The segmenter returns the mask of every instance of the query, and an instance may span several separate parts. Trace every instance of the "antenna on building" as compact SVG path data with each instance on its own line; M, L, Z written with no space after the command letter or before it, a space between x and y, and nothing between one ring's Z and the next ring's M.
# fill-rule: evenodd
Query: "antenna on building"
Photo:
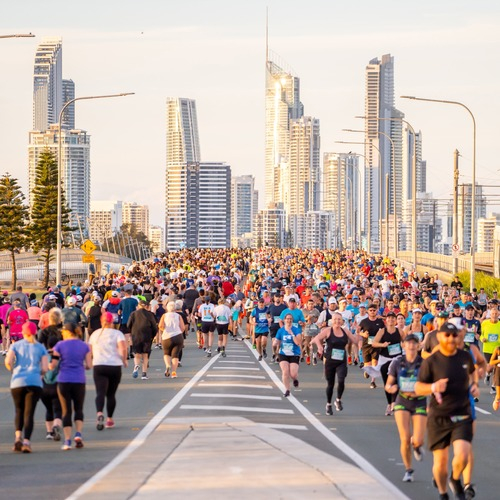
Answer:
M266 5L266 65L269 60L269 53L268 36L268 8Z

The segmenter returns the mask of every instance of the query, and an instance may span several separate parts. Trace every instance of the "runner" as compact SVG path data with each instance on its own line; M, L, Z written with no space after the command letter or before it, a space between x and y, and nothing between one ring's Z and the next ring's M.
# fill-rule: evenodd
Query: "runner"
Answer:
M159 329L162 333L162 343L164 355L164 360L166 368L164 375L167 377L177 378L178 359L184 343L183 335L182 334L184 330L184 323L180 315L175 312L175 302L167 302L167 311L162 317L159 324Z
M215 307L210 301L211 299L209 295L205 295L203 299L203 303L199 307L198 311L198 315L201 320L201 326L200 330L203 335L203 342L207 357L211 357L212 353L211 349L213 341L213 336L215 329L215 318L214 311Z
M326 415L333 415L331 400L332 400L336 376L337 378L337 396L335 402L336 411L343 411L342 397L345 387L345 380L348 371L346 349L349 341L356 343L357 339L348 329L343 326L344 321L340 313L334 312L332 318L332 326L323 328L319 334L313 338L312 342L317 346L318 351L318 355L321 359L324 355L325 377L327 381L326 396L327 400L326 407Z
M377 306L373 303L368 306L368 317L360 322L359 334L362 338L362 348L363 362L365 366L369 366L376 367L379 354L378 350L372 346L374 338L379 333L383 335L385 327L383 320L377 316ZM375 378L372 377L370 386L371 390L376 388ZM366 378L370 378L370 376L365 370L364 377Z
M268 308L265 304L264 299L260 298L258 301L257 307L252 311L251 318L254 332L256 349L259 355L258 360L262 361L263 358L267 358L267 338L269 331Z
M298 327L293 326L294 317L291 312L282 313L284 325L279 329L273 342L279 349L279 354L280 368L282 372L282 380L285 388L284 397L290 396L290 384L293 380L293 385L296 389L299 385L298 375L299 369L299 361L301 353L302 335Z
M226 302L223 298L220 298L218 304L214 309L215 322L218 336L218 345L217 352L221 353L222 357L226 357L226 348L229 329L229 323L231 311Z
M413 445L413 453L417 461L421 461L423 457L423 451L424 437L427 419L426 396L417 396L415 392L415 385L422 360L418 352L419 340L418 336L414 334L408 334L404 341L405 354L398 356L390 363L388 376L385 386L386 392L395 395L394 413L401 444L400 450L402 459L406 469L403 478L403 482L414 482L414 472L411 459L411 449Z
M277 363L278 359L278 345L272 341L276 338L276 334L280 327L280 318L283 311L287 309L287 306L283 303L282 299L283 299L282 295L276 294L274 297L274 303L268 307L268 311L269 329L271 340L273 352L272 361Z
M490 360L495 349L500 346L500 330L499 311L496 305L489 310L490 314L490 318L483 321L481 325L481 334L480 339L483 344L483 352L488 364L488 368L485 380L485 384L490 385L491 376L490 375L493 368L490 363ZM496 389L490 386L490 394L496 394Z

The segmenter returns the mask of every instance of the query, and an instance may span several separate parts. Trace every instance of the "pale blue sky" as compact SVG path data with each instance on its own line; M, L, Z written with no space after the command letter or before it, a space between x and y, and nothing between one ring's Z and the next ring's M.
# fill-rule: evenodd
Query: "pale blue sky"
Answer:
M289 63L301 80L301 97L306 113L321 120L322 152L363 150L335 144L335 140L360 140L358 136L341 132L342 128L362 128L362 122L353 117L364 113L364 69L369 60L388 52L395 56L396 104L413 126L423 132L423 154L428 166L428 190L442 198L451 192L452 154L456 147L463 155L461 181L471 182L472 132L469 116L460 108L399 100L405 94L462 101L474 111L478 125L477 180L497 185L499 164L497 149L500 102L497 96L500 82L500 2L494 0L464 1L424 0L412 3L392 0L342 2L310 0L227 1L89 0L82 2L25 0L17 2L4 2L0 10L0 34L31 31L38 36L33 39L0 40L0 172L10 171L27 187L27 140L32 121L32 75L34 51L42 36L63 36L63 76L75 80L77 96L136 91L135 97L77 103L77 126L91 133L92 200L119 199L150 204L152 222L163 224L165 164L165 102L167 95L197 99L202 158L206 160L230 162L234 174L254 173L263 198L264 152L264 93L265 7L269 5L270 47Z

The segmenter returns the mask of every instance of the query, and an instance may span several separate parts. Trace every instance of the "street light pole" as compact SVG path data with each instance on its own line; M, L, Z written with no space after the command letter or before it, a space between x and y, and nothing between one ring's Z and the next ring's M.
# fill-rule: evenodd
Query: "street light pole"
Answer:
M471 110L466 105L461 102L441 99L434 99L411 96L401 96L401 98L420 101L441 103L459 106L465 109L469 114L472 120L473 126L473 149L472 172L472 182L471 205L471 236L470 259L470 289L471 293L475 285L475 253L476 209L476 122L475 117Z
M57 225L56 236L57 240L56 253L56 284L61 284L62 268L62 119L65 109L70 105L79 100L86 100L119 97L132 95L135 93L120 93L118 94L91 96L78 97L70 100L64 104L60 111L58 119L58 161L57 212Z
M13 38L31 38L35 37L35 35L30 33L28 34L14 34L4 35L0 35L0 39Z

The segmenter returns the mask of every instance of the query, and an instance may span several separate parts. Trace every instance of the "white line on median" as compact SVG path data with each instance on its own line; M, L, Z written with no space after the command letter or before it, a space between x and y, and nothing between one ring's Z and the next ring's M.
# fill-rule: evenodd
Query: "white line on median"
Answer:
M216 366L212 369L217 370L233 370L256 371L260 371L260 368L256 367L240 367L220 366Z
M217 410L228 411L251 412L263 413L284 414L292 414L295 412L293 410L273 408L262 408L250 407L236 406L214 405L181 405L180 408L182 410Z
M255 365L255 363L254 361L250 361L232 360L222 360L224 361L220 361L220 363L231 363L246 364L250 364Z
M207 393L192 393L189 397L198 397L205 398L203 397L224 398L235 398L244 399L265 400L282 400L283 398L279 396L265 396L253 395L233 394L229 394Z
M233 387L257 389L274 389L275 387L271 385L263 384L249 384L229 383L220 382L216 383L204 383L199 385L198 387Z
M217 361L218 357L214 357L188 381L184 387L153 417L139 433L116 457L82 485L66 499L69 500L76 500L82 496L98 482L114 469L143 444L149 436L163 420L175 407L189 391L203 376L210 367Z
M258 424L268 428L279 430L308 430L307 426L301 425L283 424L263 423Z
M252 375L232 374L208 374L205 376L210 377L216 377L221 378L225 377L225 378L229 377L233 378L237 377L238 378L259 379L266 379L266 377L262 375Z

